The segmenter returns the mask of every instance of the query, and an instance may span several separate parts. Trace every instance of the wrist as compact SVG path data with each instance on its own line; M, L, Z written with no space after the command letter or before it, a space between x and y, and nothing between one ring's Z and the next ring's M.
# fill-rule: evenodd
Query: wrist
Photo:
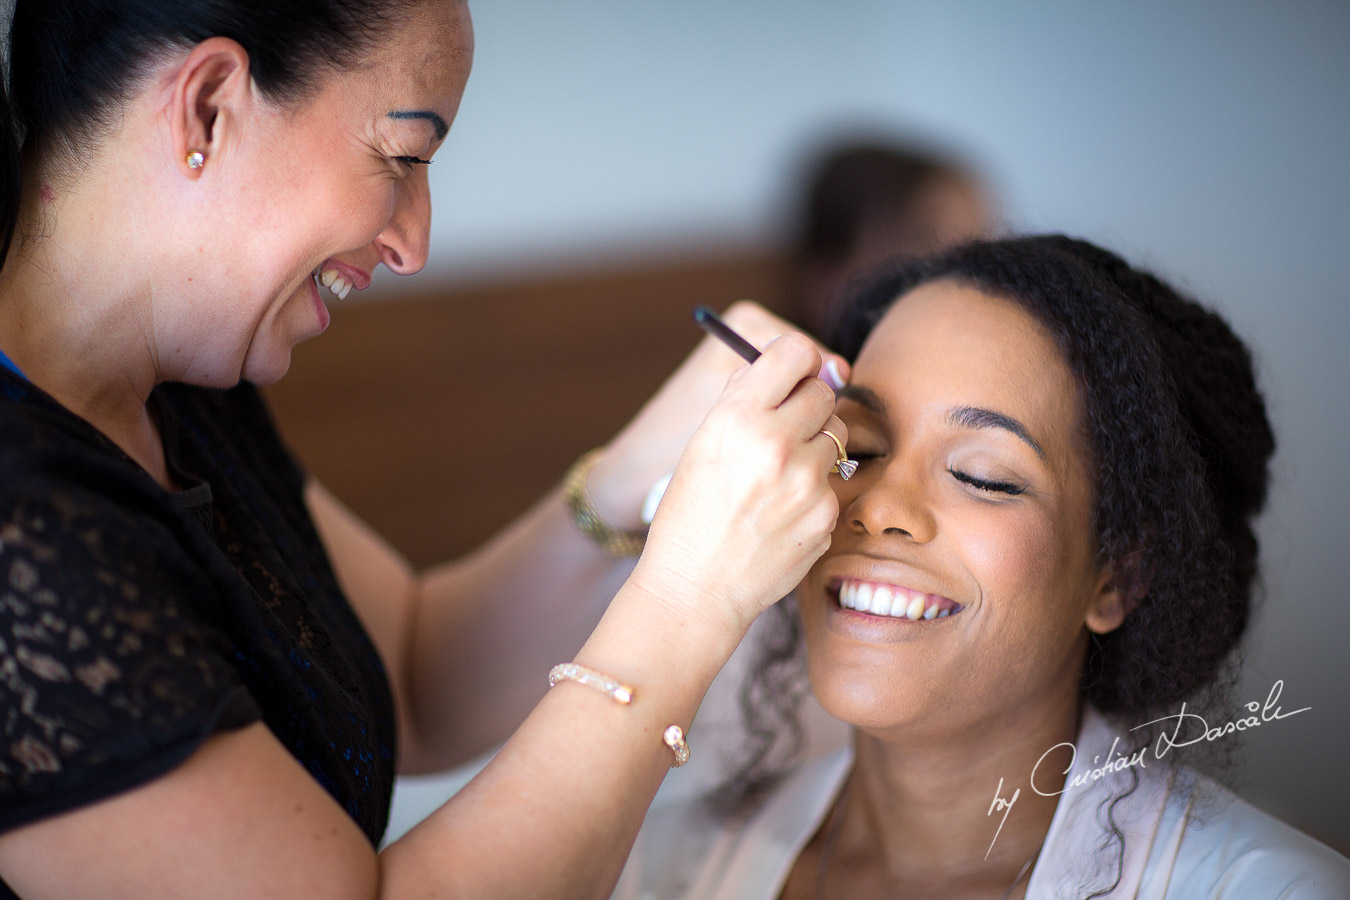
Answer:
M645 524L640 527L627 527L625 522L616 522L595 500L590 483L593 469L604 461L605 452L603 448L588 452L578 459L565 476L562 488L563 500L574 525L584 536L611 556L618 557L638 556L645 546L647 531Z
M654 554L638 561L625 586L648 610L659 611L665 627L709 647L715 654L724 650L728 656L745 636L754 620L756 614L741 609L725 591L699 582L681 570L674 570L658 562L659 556Z
M589 639L575 657L575 662L598 670L632 687L639 696L656 704L671 721L687 725L708 688L746 633L737 621L724 617L697 614L697 610L673 605L660 593L631 578L617 594Z
M656 481L670 472L655 471L644 458L646 454L626 451L621 442L617 441L605 447L588 474L586 487L597 513L616 528L635 531L645 529L649 523L642 520L641 513L646 499Z

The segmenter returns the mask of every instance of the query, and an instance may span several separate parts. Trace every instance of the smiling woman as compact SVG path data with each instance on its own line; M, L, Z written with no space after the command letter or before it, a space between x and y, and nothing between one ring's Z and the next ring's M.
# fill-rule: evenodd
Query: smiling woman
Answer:
M1146 273L1087 243L1051 236L970 244L931 259L874 272L845 297L835 337L855 366L837 407L860 467L850 480L835 484L841 516L830 547L795 591L797 619L767 651L743 698L749 721L746 764L717 791L718 805L676 806L650 816L615 897L705 897L1341 897L1350 892L1350 861L1244 803L1178 761L1174 746L1207 740L1205 729L1179 737L1178 707L1236 713L1223 689L1250 609L1257 549L1250 522L1263 505L1273 439L1247 351L1222 320ZM793 696L802 635L810 688L825 710L852 727L852 748L785 774L775 742L792 733L781 698Z
M822 429L847 438L826 382L820 349L759 308L743 303L728 317L765 352L742 372L720 347L700 346L626 429L503 533L475 554L419 573L298 465L281 442L255 385L283 377L296 344L330 325L325 299L368 288L378 266L408 276L426 264L430 222L428 165L455 118L471 65L474 33L462 0L16 0L9 43L12 71L0 94L0 749L0 897L195 897L606 896L663 774L689 752L682 736L710 682L757 614L789 590L827 545L838 505L826 481L836 450ZM495 760L467 789L381 852L394 772L443 769L501 745ZM617 558L595 534L638 532L641 503L655 480L675 472L651 531L628 537L640 560ZM585 685L615 681L631 686L622 707ZM566 673L603 672L545 688L550 665Z

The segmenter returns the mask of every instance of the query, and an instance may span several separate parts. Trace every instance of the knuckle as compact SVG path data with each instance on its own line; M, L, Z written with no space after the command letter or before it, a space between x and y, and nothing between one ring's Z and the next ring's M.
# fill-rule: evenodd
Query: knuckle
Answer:
M767 316L765 310L756 302L746 299L736 301L725 310L722 317L730 326L747 326L753 323L766 321Z
M827 408L832 409L836 399L835 393L824 381L817 377L802 380L802 389L811 392L814 401L817 406L823 405Z
M814 367L817 371L822 361L819 353L813 341L805 335L795 331L788 331L781 335L776 342L782 344L785 350L793 354L793 359L799 359L806 363L814 362Z

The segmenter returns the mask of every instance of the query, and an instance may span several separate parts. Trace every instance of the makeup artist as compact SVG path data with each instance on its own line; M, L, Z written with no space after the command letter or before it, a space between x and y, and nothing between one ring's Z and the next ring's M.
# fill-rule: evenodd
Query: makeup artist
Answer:
M366 287L376 266L411 275L427 260L429 221L427 165L455 115L474 53L469 10L463 0L117 0L18 0L8 47L12 73L0 110L0 253L0 704L0 897L574 897L607 896L657 785L690 752L685 733L707 686L757 615L795 585L827 546L838 509L827 479L847 432L833 414L834 392L816 375L843 367L771 317L749 304L731 310L729 323L766 350L750 367L708 339L620 435L503 535L463 561L418 574L287 456L254 386L283 376L293 347L329 324L323 297ZM448 768L504 740L503 749L468 787L396 843L378 853L395 772ZM640 532L638 510L653 480L675 469L650 533ZM491 450L492 423L474 423L464 436Z

